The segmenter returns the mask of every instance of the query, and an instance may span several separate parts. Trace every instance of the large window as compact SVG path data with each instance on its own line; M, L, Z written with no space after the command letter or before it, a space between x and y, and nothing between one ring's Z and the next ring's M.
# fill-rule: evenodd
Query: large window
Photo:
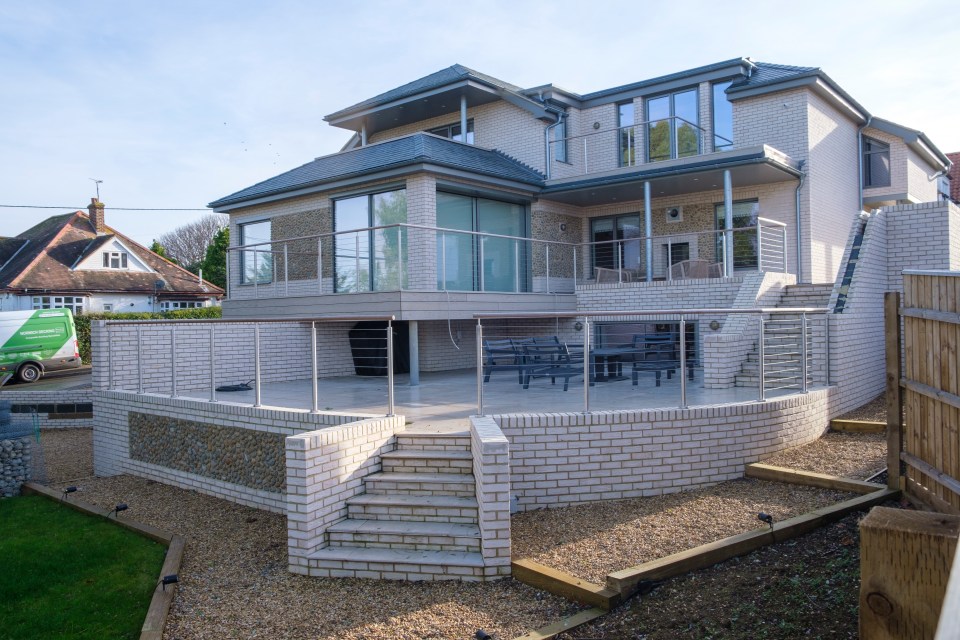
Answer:
M43 309L66 308L70 309L74 315L82 315L84 308L84 298L80 296L37 296L32 298L32 308L35 310Z
M335 254L335 291L340 292L354 292L399 290L407 286L407 231L405 227L391 226L406 223L407 219L406 193L404 189L400 189L336 200L334 204ZM371 227L386 227L377 230Z
M633 102L628 102L617 105L618 113L618 160L619 166L634 166L636 162L635 133L634 127L635 123L635 114Z
M461 128L461 123L456 123L428 130L427 132L436 135L457 141L462 141ZM473 119L468 119L467 124L467 137L466 141L469 145L474 143L474 123Z
M528 291L530 287L528 261L529 252L528 241L521 239L529 237L529 221L525 205L448 193L437 192L437 227L462 231L437 232L437 285L439 290L473 291Z
M635 213L615 217L597 218L591 220L592 255L594 268L623 269L640 270L641 249L640 245L641 229L640 215Z
M268 244L271 240L271 224L269 220L239 224L240 245L259 245L241 252L241 263L240 267L243 283L260 283L271 282L273 278L273 261L272 246Z
M684 157L698 154L700 150L699 137L698 92L695 88L684 91L661 96L647 100L647 158L651 162Z
M733 83L729 82L718 83L713 85L712 107L713 119L714 149L718 151L730 149L733 145L733 112L732 105L727 97L726 91Z
M889 145L879 141L863 137L863 187L883 187L890 186L890 152Z
M757 270L757 236L755 228L757 224L759 215L759 202L755 200L733 202L733 229L741 229L745 227L754 227L748 230L740 231L733 231L733 264L734 270ZM716 227L719 231L725 229L726 212L724 204L715 204ZM717 233L716 252L717 262L723 262L724 233Z
M552 156L554 161L561 162L568 162L567 151L567 119L563 118L560 122L553 127L553 141L551 145Z

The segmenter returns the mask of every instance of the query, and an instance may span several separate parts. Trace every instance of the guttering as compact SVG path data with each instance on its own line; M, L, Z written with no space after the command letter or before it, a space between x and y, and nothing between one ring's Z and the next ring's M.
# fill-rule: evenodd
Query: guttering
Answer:
M559 126L563 121L563 119L566 114L562 111L558 111L556 114L556 121L545 128L545 177L549 180L551 176L550 145L550 136L551 130Z
M864 209L864 194L863 171L863 132L871 123L873 119L873 115L869 115L862 126L858 128L858 168L859 172L858 177L859 199L859 206L861 211Z
M800 191L804 183L806 173L802 171L804 160L798 161L798 170L800 170L798 178L798 183L795 193L796 239L797 265L797 285L803 282L802 278L803 274L802 267L802 253L801 222Z

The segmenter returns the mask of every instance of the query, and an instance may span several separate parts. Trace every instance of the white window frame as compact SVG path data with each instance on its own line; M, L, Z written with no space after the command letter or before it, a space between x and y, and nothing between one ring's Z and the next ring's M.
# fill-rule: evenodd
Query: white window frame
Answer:
M120 251L105 251L103 254L103 267L107 269L128 269L128 256L126 252Z
M46 296L32 296L32 310L63 308L68 308L72 311L74 315L82 315L86 304L84 296L63 296L50 295Z
M186 309L202 308L205 304L201 301L175 301L166 300L160 302L160 308L162 312Z

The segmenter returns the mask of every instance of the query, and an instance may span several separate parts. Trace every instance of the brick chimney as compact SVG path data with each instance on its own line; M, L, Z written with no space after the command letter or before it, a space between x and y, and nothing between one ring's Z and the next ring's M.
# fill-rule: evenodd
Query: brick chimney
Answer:
M91 203L88 207L89 217L90 221L98 234L102 234L106 233L105 216L104 204L96 198L91 198Z

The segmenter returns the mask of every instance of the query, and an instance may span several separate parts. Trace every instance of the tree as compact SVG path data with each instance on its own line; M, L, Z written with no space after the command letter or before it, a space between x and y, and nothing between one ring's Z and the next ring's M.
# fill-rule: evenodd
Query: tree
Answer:
M203 262L201 264L204 279L222 288L226 289L226 263L229 244L229 227L224 227L217 232L212 241L207 248Z
M208 247L217 233L226 227L229 217L222 214L209 214L192 222L177 228L160 236L159 242L165 249L168 259L173 259L192 272L196 273L205 259Z
M178 265L178 261L174 259L168 255L165 248L155 239L150 247L150 251L171 262Z

